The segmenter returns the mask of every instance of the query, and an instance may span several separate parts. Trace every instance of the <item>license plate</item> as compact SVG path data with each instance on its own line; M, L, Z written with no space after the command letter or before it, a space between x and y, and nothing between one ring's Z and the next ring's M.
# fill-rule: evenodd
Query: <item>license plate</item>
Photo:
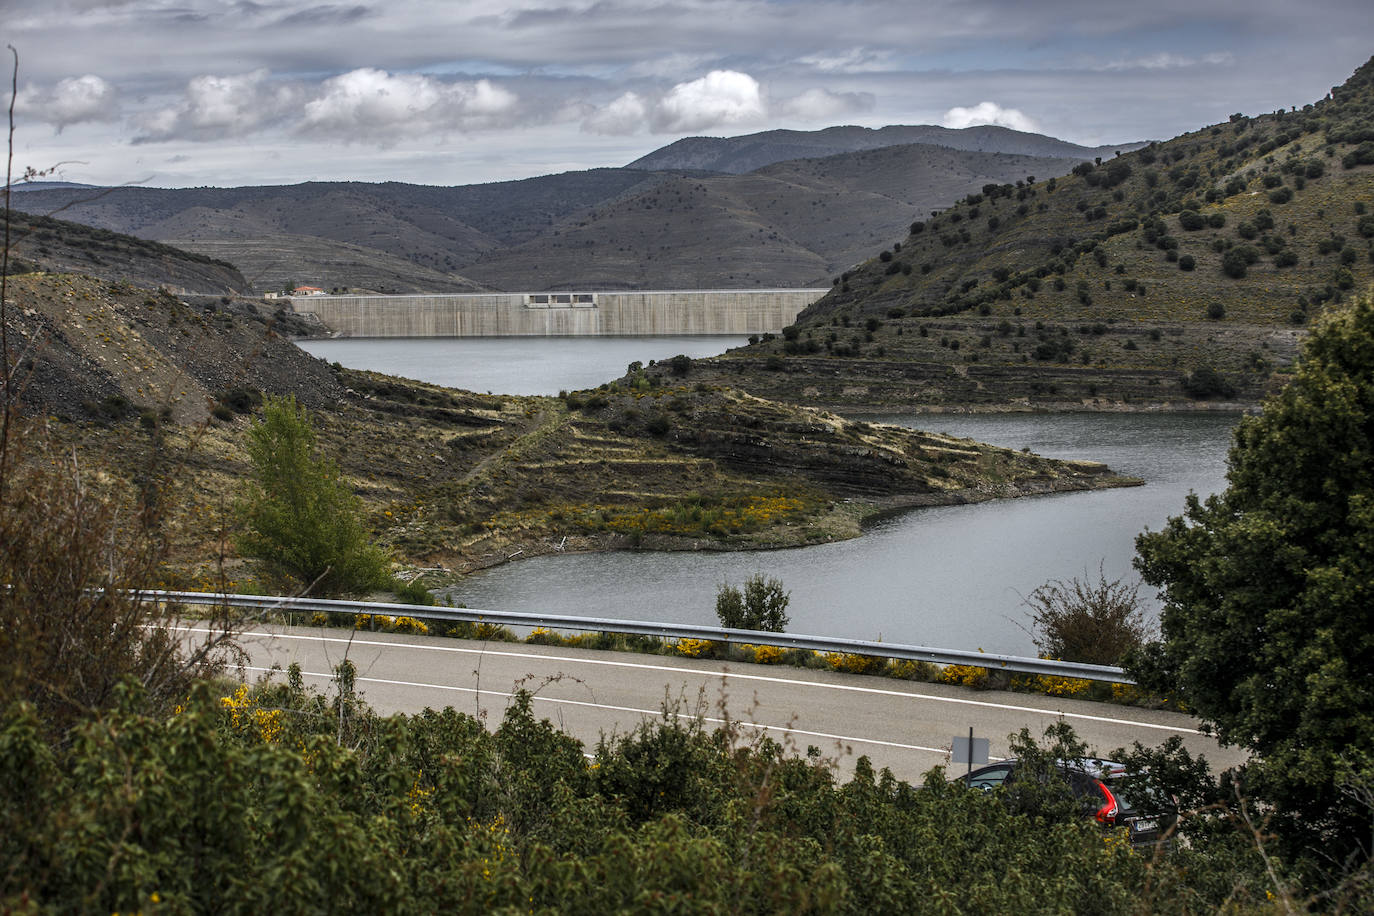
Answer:
M1153 831L1157 830L1157 821L1154 819L1135 819L1130 822L1131 831L1136 833Z

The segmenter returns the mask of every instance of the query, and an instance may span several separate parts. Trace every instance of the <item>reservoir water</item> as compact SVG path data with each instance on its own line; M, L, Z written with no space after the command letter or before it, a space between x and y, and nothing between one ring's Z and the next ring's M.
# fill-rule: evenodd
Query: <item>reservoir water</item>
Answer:
M1108 579L1138 580L1132 566L1135 535L1147 528L1158 530L1169 516L1181 514L1189 490L1206 496L1225 487L1225 455L1237 414L1026 414L881 418L1056 457L1091 458L1146 480L1144 487L1065 494L916 510L879 522L859 539L802 548L750 553L677 553L621 552L546 556L500 567L469 578L451 590L453 600L471 607L716 625L713 600L721 582L739 583L754 571L779 578L791 593L789 632L1016 654L1035 654L1022 598L1047 580L1097 577L1099 566ZM1143 587L1140 594L1151 611L1158 610L1153 591Z
M748 341L738 336L634 337L375 338L349 338L302 340L297 344L311 354L353 368L369 370L472 391L522 395L555 395L561 390L576 390L594 387L624 374L630 362L668 359L681 353L693 358L717 355Z
M1186 493L1211 494L1225 487L1225 456L1238 415L1115 413L889 416L868 419L929 429L1050 456L1092 459L1147 481L1143 487L1055 495L913 511L879 522L859 539L798 549L744 553L671 553L625 552L547 556L511 564L469 578L450 591L454 602L479 608L715 624L714 599L721 582L738 583L755 571L779 578L790 592L790 632L1034 655L1022 598L1045 581L1098 575L1133 581L1134 536L1182 512ZM473 390L518 394L543 394L594 386L623 373L630 361L712 355L744 342L737 338L517 338L406 340L345 339L301 342L307 351L342 364ZM1154 610L1153 591L1142 587L1140 595Z

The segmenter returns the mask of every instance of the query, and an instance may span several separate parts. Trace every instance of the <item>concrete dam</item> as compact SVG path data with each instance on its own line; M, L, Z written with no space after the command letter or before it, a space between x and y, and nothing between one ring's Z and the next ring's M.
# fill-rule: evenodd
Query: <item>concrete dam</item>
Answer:
M811 289L567 292L410 295L318 295L289 297L294 311L315 316L326 327L341 337L433 337L722 335L778 332L793 322L799 313L830 290Z

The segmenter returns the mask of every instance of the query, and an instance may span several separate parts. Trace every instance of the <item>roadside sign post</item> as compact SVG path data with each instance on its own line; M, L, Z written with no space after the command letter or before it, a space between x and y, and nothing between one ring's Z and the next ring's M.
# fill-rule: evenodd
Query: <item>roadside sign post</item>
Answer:
M956 764L961 762L967 764L967 773L971 774L972 768L975 764L982 765L987 763L989 759L989 738L975 738L973 727L970 727L968 736L954 736L952 743L952 762Z

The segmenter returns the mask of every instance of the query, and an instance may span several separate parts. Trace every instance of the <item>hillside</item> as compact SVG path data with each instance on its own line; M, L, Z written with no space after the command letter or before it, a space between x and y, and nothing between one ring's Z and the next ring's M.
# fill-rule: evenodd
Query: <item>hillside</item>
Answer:
M18 358L19 406L25 414L55 418L51 430L79 451L87 465L132 486L147 484L148 463L175 459L185 492L178 569L214 562L216 530L201 515L231 502L247 473L243 430L263 393L290 394L315 411L324 447L364 497L376 533L408 562L472 569L519 551L528 556L559 549L776 547L858 536L863 518L886 509L1131 484L1098 464L1057 461L895 427L869 426L696 382L690 364L653 367L624 382L564 399L479 395L334 367L301 351L276 333L291 316L226 296L195 299L85 276L32 273L11 277L6 331Z
M835 279L833 291L802 314L785 339L764 341L722 359L714 371L760 394L849 409L937 409L945 407L1133 407L1217 401L1252 402L1281 381L1304 325L1374 279L1374 67L1371 60L1329 98L1298 110L1243 116L1117 157L1078 165L1068 176L1032 182L990 183L937 215L913 223L902 241Z
M471 278L499 289L530 287L532 275L551 288L588 287L599 288L786 287L822 283L906 230L912 215L943 205L988 182L1015 181L1029 174L1067 172L1078 160L953 151L945 147L908 145L777 164L743 175L654 173L658 180L583 213L546 234L506 249L493 251L462 269Z
M636 171L603 169L510 182L446 188L397 183L370 184L341 182L259 187L166 189L131 187L108 189L96 195L81 188L16 189L15 207L33 214L62 210L63 215L100 228L166 242L243 264L255 292L277 289L289 281L394 292L467 291L478 287L458 271L488 251L524 241L581 210L658 177Z
M164 189L129 187L102 190L40 185L16 193L16 207L32 213L54 212L98 227L170 244L240 265L254 292L278 289L288 282L386 292L465 291L486 287L510 290L577 287L634 288L809 285L847 268L904 233L913 216L950 203L988 183L1064 172L1094 152L1045 137L990 128L905 128L876 131L847 128L801 135L795 150L813 156L737 175L689 170L599 169L482 185L435 187L401 184L315 183L278 187ZM830 155L835 141L858 130L867 148ZM989 150L971 151L933 144L896 143L909 134Z
M12 253L16 273L36 266L59 272L83 272L147 287L166 286L191 293L230 294L246 291L250 284L233 264L199 253L193 253L164 244L50 217L32 216L16 212L11 228Z
M939 146L962 151L1081 160L1110 156L1144 146L1140 141L1099 147L1086 147L1045 136L992 125L955 129L929 125L892 125L877 129L844 125L815 131L775 130L729 138L695 137L679 140L628 164L626 168L652 170L699 170L738 174L750 172L775 163L796 159L817 158L886 147L918 144Z

